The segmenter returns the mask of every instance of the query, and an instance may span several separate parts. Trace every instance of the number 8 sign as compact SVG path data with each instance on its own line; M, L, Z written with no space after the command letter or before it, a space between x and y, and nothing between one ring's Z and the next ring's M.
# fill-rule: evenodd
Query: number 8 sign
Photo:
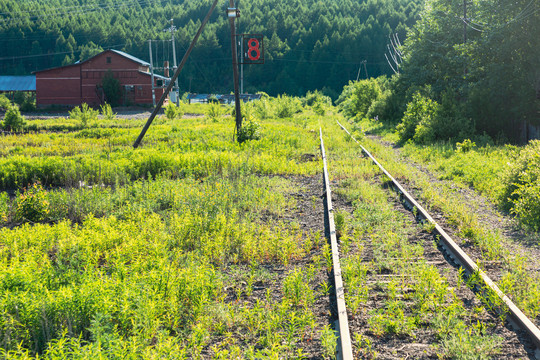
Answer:
M264 64L264 54L263 39L263 35L255 34L242 34L243 48L243 52L242 56L241 63L248 64Z

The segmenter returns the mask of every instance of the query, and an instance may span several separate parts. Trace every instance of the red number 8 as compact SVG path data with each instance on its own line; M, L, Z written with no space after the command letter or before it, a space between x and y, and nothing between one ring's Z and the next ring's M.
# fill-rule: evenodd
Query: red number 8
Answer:
M250 38L247 42L248 47L247 54L248 58L253 61L255 61L259 60L261 55L260 48L259 40L255 38ZM255 52L255 56L254 57L253 52Z

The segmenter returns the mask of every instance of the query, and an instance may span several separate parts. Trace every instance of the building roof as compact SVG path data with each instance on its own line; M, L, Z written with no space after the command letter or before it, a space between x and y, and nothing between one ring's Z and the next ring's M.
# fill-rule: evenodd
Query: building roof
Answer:
M78 61L72 64L40 70L36 71L33 72L33 74L52 70L74 66L77 66L87 62L105 53L109 52L113 52L119 55L137 63L140 65L149 67L152 65L151 64L143 60L124 52L117 50L113 49L109 49L102 52L94 56L83 61Z
M0 92L13 91L36 91L36 76L0 76Z
M151 64L138 58L133 56L129 54L118 50L112 49L109 50L111 51L129 59L140 64L141 65L146 66L150 66Z

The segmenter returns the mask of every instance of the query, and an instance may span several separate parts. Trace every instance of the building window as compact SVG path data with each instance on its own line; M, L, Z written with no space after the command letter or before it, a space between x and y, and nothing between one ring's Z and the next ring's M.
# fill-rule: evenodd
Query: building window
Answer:
M159 79L157 81L157 87L163 87L163 80Z
M106 62L107 64L111 64L112 60L112 58L111 57L107 57L106 60Z

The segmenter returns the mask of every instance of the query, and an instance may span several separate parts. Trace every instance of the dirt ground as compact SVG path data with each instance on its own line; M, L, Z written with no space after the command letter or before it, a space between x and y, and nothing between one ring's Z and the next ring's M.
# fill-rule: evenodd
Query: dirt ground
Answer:
M148 119L151 114L151 108L131 107L117 107L112 110L117 114L117 118L126 119ZM52 119L61 117L65 118L69 118L69 111L67 110L46 112L41 112L23 113L26 119L32 120L43 119ZM187 113L182 117L187 118L201 117L205 115L199 114L193 114ZM4 113L0 109L0 117L3 117ZM160 112L160 114L164 114L163 109Z

